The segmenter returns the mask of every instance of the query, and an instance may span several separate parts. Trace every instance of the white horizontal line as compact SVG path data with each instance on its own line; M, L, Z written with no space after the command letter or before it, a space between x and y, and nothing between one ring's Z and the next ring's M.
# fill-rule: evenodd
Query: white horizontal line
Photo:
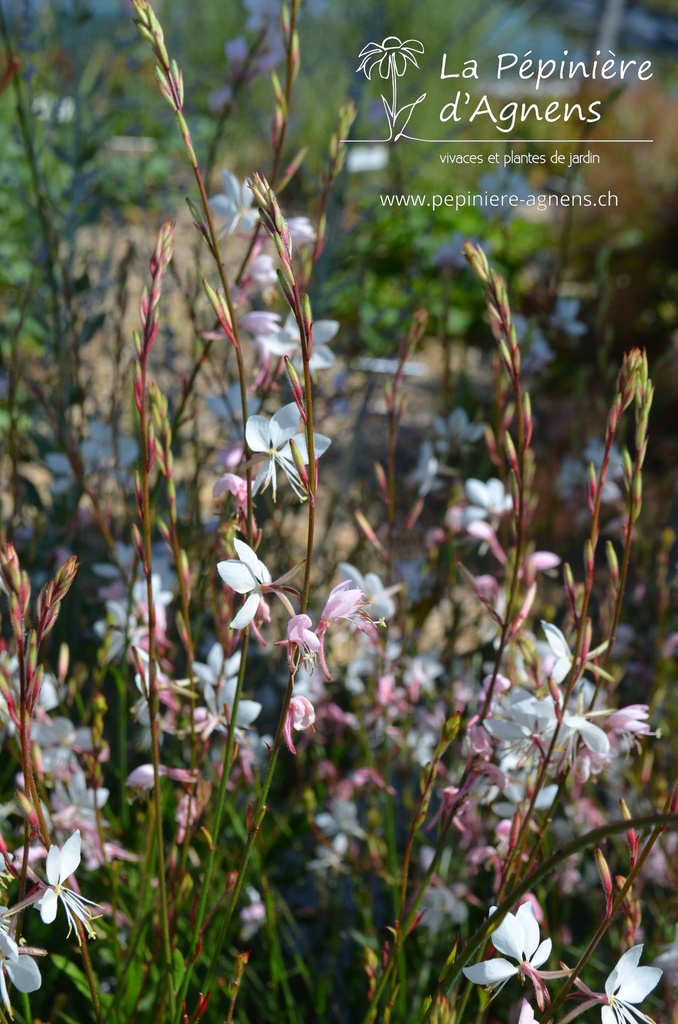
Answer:
M455 144L488 143L498 144L503 143L519 144L524 143L545 143L595 145L599 143L653 143L654 139L595 139L589 140L567 139L508 139L504 138L490 139L414 139L407 137L408 141L424 142L434 144L442 144L451 145ZM388 146L388 141L381 139L342 139L341 142L351 144L370 144L381 143Z

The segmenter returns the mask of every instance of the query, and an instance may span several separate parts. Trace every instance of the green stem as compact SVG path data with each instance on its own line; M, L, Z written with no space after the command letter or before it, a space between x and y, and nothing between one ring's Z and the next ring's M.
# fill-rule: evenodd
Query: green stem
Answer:
M211 884L218 852L218 838L226 805L227 790L235 743L235 727L240 697L243 688L249 640L249 627L243 631L240 665L233 705L230 717L225 750L222 765L222 769L212 830L212 839L202 887L189 947L193 956L197 950L207 912L211 891ZM178 1003L180 1010L186 997L194 969L195 959L191 959L185 969L178 995ZM218 943L216 949L221 948Z
M142 538L144 550L143 570L146 578L146 592L148 615L148 675L147 694L154 784L152 797L155 814L155 837L158 859L158 888L160 907L160 919L165 977L169 982L172 976L172 958L167 884L165 869L160 767L160 739L158 725L159 704L157 679L154 600L152 581L152 541L151 534L150 469L148 457L149 434L148 430L147 387L146 365L148 352L145 348L140 357L141 385L139 416L140 421L141 481L142 494L141 513ZM174 1013L175 997L171 981L165 989L173 1017Z
M210 990L223 944L243 887L250 857L262 822L266 811L266 803L278 757L283 741L283 732L294 684L294 676L290 674L287 688L266 775L252 816L246 844L242 854L239 868L226 910L223 915L206 974L202 980L201 991L206 992Z
M96 985L96 981L91 962L87 942L87 938L83 925L78 921L78 927L80 938L80 950L82 955L85 974L87 978L92 1000L95 1016L97 1024L103 1024L103 1021L98 991Z

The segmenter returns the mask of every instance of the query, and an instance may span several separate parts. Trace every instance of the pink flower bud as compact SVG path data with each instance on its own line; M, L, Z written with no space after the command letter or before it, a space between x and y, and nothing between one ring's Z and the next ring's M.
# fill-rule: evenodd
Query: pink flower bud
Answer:
M310 701L306 698L302 696L293 696L290 701L283 731L284 738L292 755L297 753L292 740L291 734L293 729L300 731L313 726L315 719L315 711Z

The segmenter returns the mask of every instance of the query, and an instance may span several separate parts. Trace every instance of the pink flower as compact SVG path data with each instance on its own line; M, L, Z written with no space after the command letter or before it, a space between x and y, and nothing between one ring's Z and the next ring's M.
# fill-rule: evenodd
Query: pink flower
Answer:
M325 605L321 617L321 622L326 622L328 627L333 621L340 619L347 619L353 622L359 613L364 619L365 596L361 590L356 587L350 579L335 586L331 592Z
M310 701L306 698L302 696L293 696L290 701L283 731L284 737L289 749L292 754L296 754L296 750L292 741L292 729L299 731L313 726L315 719L315 711Z
M466 532L473 537L484 542L502 565L506 565L507 557L498 540L495 531L488 521L480 519L473 519L466 526Z
M536 571L547 571L557 567L561 562L561 558L552 552L546 551L536 551L528 556L527 561Z
M325 660L324 637L327 630L336 620L344 619L364 630L365 625L373 623L367 610L366 597L362 590L355 586L353 580L346 580L333 588L323 609L319 625L316 632L319 641L318 658L323 672L328 681L331 677Z
M238 323L250 334L257 338L280 333L280 315L263 311L251 311L243 316Z
M246 481L239 476L233 473L227 472L220 477L216 482L213 488L213 497L216 498L228 491L235 497L238 508L242 507L246 508L247 502L247 486Z
M148 792L153 789L154 783L153 764L144 764L133 770L128 776L126 782L126 786ZM161 764L158 767L158 776L167 777L186 784L195 784L198 780L198 772L179 768L169 768Z
M627 736L650 735L651 731L647 720L649 716L649 705L633 704L622 708L612 714L608 720L610 728L616 733Z
M291 673L295 674L302 663L308 672L312 671L321 645L320 641L312 629L312 621L308 615L302 613L294 616L289 620L287 629L288 637L287 641L279 641L278 643L287 646L288 665Z

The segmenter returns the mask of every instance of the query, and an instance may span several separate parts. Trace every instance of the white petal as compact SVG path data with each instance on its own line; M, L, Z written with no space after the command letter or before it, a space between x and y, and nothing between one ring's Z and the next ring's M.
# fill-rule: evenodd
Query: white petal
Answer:
M213 686L216 678L216 675L208 665L194 661L192 667L194 677L204 686Z
M313 322L313 332L314 350L316 345L323 345L332 339L337 334L339 327L339 322L332 320L319 320Z
M233 205L226 196L221 194L210 199L209 203L210 207L218 216L227 217L232 217L234 213Z
M272 446L279 449L285 445L297 432L300 420L300 413L294 401L281 408L272 418L270 422L270 434Z
M250 234L259 219L259 215L258 210L248 210L243 212L242 213L239 228L239 234L244 235ZM252 195L250 192L250 203L252 199Z
M259 415L253 415L248 417L245 432L246 440L251 452L267 453L271 447L271 434L269 421L266 417Z
M533 1008L524 998L521 1005L521 1009L518 1024L535 1024L535 1018Z
M564 636L560 629L553 625L547 622L542 620L541 625L546 637L546 639L552 652L556 658L566 658L571 662L572 656Z
M258 579L258 572L261 564L254 550L245 542L236 537L233 543L239 560L249 567L254 577Z
M267 568L248 544L236 538L234 541L234 546L240 559L248 568L257 581L263 583L267 583L271 582L270 574Z
M218 642L214 642L207 653L206 662L214 678L218 677L222 669L224 661L224 650Z
M327 369L336 363L336 358L331 350L325 345L314 345L313 352L310 362L310 366L312 371Z
M272 478L275 482L275 464L273 459L269 458L264 463L259 470L252 485L252 494L255 495L262 489L264 489L268 486Z
M483 509L486 509L488 505L488 491L486 485L479 480L472 478L465 482L465 491L467 499L470 503Z
M10 937L7 933L0 929L0 962L7 960L14 963L18 962L19 956L19 948L14 939Z
M656 987L663 973L659 968L645 966L635 968L633 977L624 981L617 996L627 1002L635 1004L642 1002L651 991Z
M239 703L236 724L241 727L245 728L252 724L258 717L261 713L262 707L261 703L251 700L241 700Z
M529 958L533 967L538 968L547 961L551 953L552 943L550 937L541 943L534 954Z
M504 981L518 973L518 967L503 958L495 958L463 969L463 973L471 982L481 985L495 984L499 982Z
M487 491L488 507L495 511L506 506L506 496L504 487L500 480L496 478L492 478L486 483Z
M662 974L660 969L652 967L639 967L638 965L644 946L640 944L633 947L622 956L608 980L615 985L609 992L606 983L606 994L616 993L618 1000L636 1004L642 1001L658 983Z
M580 734L586 745L589 749L596 753L605 754L609 752L610 747L609 740L604 731L590 722L582 716L565 714L563 717L563 723L567 729Z
M61 851L60 882L65 882L77 869L80 863L81 857L81 838L80 831L78 829L64 844Z
M318 458L325 453L332 443L330 438L322 434L315 433L314 438L315 453L317 458Z
M487 719L483 724L485 729L496 739L505 740L509 741L523 738L530 733L523 727L513 723L496 719Z
M225 663L224 676L228 681L237 675L240 667L242 650L237 650L231 657L227 659Z
M231 171L225 170L222 173L222 184L225 196L236 208L239 207L241 200L241 191L240 184L236 176Z
M524 932L521 924L513 914L509 913L498 927L492 932L490 937L493 944L498 951L512 957L520 963L524 960Z
M637 967L643 951L643 944L639 944L634 946L625 953L622 956L608 978L605 985L605 991L608 997L616 992L626 979L630 978Z
M259 337L259 342L270 352L274 355L282 356L289 355L294 352L295 346L287 333L283 331L278 332Z
M527 960L532 962L532 958L539 944L539 926L531 903L522 903L516 914L516 918L522 928L524 937L523 951Z
M39 911L43 922L49 924L55 920L57 910L58 898L53 889L48 889L38 902L36 906Z
M41 976L36 962L27 954L19 955L18 963L6 963L5 968L11 980L20 993L30 993L39 989L41 985Z
M545 787L539 792L534 805L536 810L544 810L550 807L557 793L559 788L557 784L552 784Z
M338 565L338 570L340 575L344 581L352 581L365 595L366 591L365 580L361 573L350 563L340 562Z
M230 623L231 629L242 629L250 623L255 617L259 604L260 598L259 594L252 594L247 599L242 608Z
M256 585L256 581L250 568L241 561L235 560L228 560L217 563L217 571L226 584L233 590L238 593L248 593L253 590Z
M47 879L50 885L56 885L60 883L61 860L61 852L59 848L56 844L52 844L46 858L46 873Z

